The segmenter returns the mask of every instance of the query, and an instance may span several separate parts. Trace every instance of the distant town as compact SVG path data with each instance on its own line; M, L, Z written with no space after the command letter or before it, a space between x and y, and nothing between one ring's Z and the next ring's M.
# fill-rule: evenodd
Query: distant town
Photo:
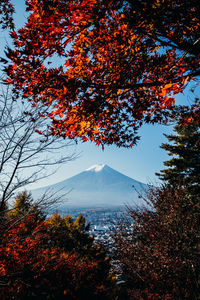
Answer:
M124 206L125 207L103 208L73 208L66 210L59 210L60 215L69 215L74 219L80 214L82 214L86 219L86 220L90 225L90 234L94 236L96 242L99 242L105 246L108 250L110 254L113 252L114 242L112 235L113 234L120 223L121 218L123 218L127 216L126 207Z

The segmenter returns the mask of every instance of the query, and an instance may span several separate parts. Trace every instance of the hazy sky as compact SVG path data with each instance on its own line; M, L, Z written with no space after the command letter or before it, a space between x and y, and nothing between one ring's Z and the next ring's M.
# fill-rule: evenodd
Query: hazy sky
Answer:
M100 148L88 142L86 143L80 143L74 147L77 153L80 153L80 157L75 160L68 163L60 168L57 173L49 178L42 181L33 186L34 188L40 186L49 185L61 181L78 173L95 164L99 164L104 163L128 176L145 183L152 181L159 180L153 174L163 168L163 162L168 159L167 153L160 148L161 143L166 142L166 138L163 136L163 132L167 134L172 131L172 127L168 126L154 125L146 125L140 130L141 140L137 143L139 144L131 149L118 148L114 146L105 147L104 151ZM14 0L13 2L16 8L16 16L17 24L21 25L25 20L24 0ZM188 98L183 93L177 97L177 103L188 102ZM1 41L8 41L5 33L1 33ZM69 149L66 149L66 154L68 154Z

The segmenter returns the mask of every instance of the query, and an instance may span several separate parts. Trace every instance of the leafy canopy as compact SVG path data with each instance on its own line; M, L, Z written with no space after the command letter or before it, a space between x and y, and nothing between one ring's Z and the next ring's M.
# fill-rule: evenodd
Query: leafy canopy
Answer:
M170 118L174 116L175 100L175 95L183 90L186 83L198 77L200 73L200 44L198 35L200 24L199 15L200 3L196 0L185 1L155 0L144 1L140 0L133 1L111 0L83 0L72 1L54 0L27 0L26 4L29 15L27 22L23 28L11 32L15 48L6 50L9 61L5 69L8 75L7 83L12 83L16 93L31 101L35 106L39 102L43 103L45 112L40 113L51 120L50 134L71 138L80 138L84 141L90 140L98 144L115 144L119 146L131 147L137 140L137 130L144 123L166 122ZM198 98L188 111L183 107L183 114L187 122L198 117ZM57 58L57 63L54 67L51 63L53 58Z

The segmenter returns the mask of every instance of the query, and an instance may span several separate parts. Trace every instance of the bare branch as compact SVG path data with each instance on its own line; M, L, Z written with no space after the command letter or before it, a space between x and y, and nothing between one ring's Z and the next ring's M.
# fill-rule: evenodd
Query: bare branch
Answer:
M29 103L25 103L18 101L13 101L8 88L4 89L2 87L0 98L0 196L1 208L16 192L16 191L29 184L52 175L57 170L58 166L74 159L78 156L75 151L71 151L66 155L61 153L64 148L68 148L75 144L72 142L64 142L57 137L53 137L45 135L48 129L48 124L45 118L40 117L43 108L38 106L34 107ZM37 128L42 129L43 135L37 134Z

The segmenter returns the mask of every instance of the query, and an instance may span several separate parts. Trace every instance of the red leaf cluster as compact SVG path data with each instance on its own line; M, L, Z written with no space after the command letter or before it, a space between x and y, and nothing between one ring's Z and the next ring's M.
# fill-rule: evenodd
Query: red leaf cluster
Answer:
M200 74L199 59L200 48L197 34L200 26L198 1L192 0L186 5L185 1L180 0L173 2L168 0L160 1L140 1L92 0L70 1L66 2L62 0L53 1L43 0L27 0L27 9L30 13L26 25L22 28L11 33L16 49L7 51L7 55L12 63L5 68L8 75L7 83L13 83L16 92L34 103L41 102L49 109L46 115L51 121L51 134L71 138L80 138L84 141L90 140L98 144L110 144L114 143L118 146L131 147L137 140L136 131L144 123L166 122L172 116L175 105L174 99L176 94L182 92L186 83ZM57 66L51 67L52 58L57 61Z
M91 260L81 260L78 253L71 254L66 252L61 248L50 245L50 236L48 232L46 222L40 222L37 226L33 216L27 216L15 223L8 224L8 228L1 228L0 267L0 274L1 282L0 297L2 300L9 299L40 299L42 294L43 299L98 299L111 299L108 292L106 285L102 279L96 262Z

